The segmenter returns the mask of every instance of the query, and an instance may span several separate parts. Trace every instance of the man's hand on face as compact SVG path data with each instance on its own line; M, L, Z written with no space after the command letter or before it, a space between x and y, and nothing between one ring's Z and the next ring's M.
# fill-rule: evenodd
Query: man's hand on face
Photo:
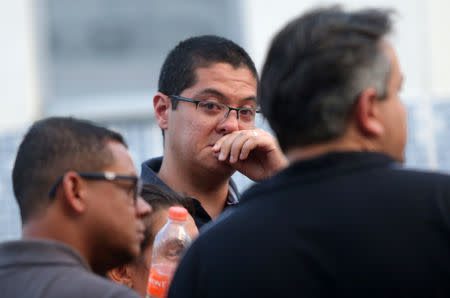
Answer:
M265 179L285 168L288 164L288 160L282 152L275 138L267 132L261 129L255 129L253 130L241 130L225 135L217 141L213 147L213 152L219 161L227 162L234 168L249 178L256 181Z

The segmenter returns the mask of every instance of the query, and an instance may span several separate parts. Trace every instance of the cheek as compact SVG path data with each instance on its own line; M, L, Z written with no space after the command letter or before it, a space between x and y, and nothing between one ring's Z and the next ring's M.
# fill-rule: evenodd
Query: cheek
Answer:
M94 197L93 204L91 204L89 210L94 216L110 222L110 227L114 227L119 230L128 231L135 228L132 224L135 220L135 208L128 203L128 198L122 189L116 189L116 186L108 184L109 188L105 187ZM116 220L111 221L111 217L116 217Z
M213 123L199 119L191 119L185 121L179 126L175 134L177 139L173 140L175 145L176 142L184 150L189 150L189 148L202 148L210 142L211 136L215 132L215 127L214 123Z
M248 123L237 122L239 123L239 130L250 130L255 129L255 121Z
M195 131L198 131L200 128L197 122L195 121L190 117L178 117L174 122L171 128L175 131L173 131L172 135L177 139L173 141L180 140L182 141L182 143L191 140L194 135L195 137Z
M136 229L138 225L138 220L136 216L136 212L135 209L127 204L116 210L113 214L116 214L116 221L115 228L117 229L117 233L120 233L127 236L131 239L134 239L136 236ZM133 240L130 244L135 242ZM136 241L135 245L138 244Z
M404 134L406 135L407 121L407 109L403 103L399 100L399 106L397 110L399 111L399 115L394 115L394 118L397 117L398 125L404 130Z

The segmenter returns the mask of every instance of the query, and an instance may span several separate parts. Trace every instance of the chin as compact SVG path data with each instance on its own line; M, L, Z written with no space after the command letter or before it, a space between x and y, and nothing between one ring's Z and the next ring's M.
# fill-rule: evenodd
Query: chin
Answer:
M135 245L131 247L128 247L120 252L119 251L117 256L116 256L119 261L120 258L121 263L124 264L130 263L138 257L140 253L140 247L139 245Z
M137 258L141 253L140 243L138 244L137 244L131 249L130 250L130 257L133 259Z
M215 167L211 169L211 171L217 174L229 176L233 175L236 170L230 165L228 163L218 162L216 163L218 163Z
M212 175L218 175L231 176L235 171L235 170L231 165L226 162L222 162L217 159L218 158L211 154L207 155L202 158L197 159L197 167L202 169Z
M209 154L205 156L205 155L199 157L196 161L197 165L204 168L212 169L227 168L231 167L228 163L219 161L216 156L212 155L213 154Z

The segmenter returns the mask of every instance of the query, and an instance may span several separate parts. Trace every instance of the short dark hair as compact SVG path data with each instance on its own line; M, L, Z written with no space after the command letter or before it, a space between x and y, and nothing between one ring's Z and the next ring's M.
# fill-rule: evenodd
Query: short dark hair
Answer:
M184 90L196 84L196 69L200 67L207 67L214 63L227 63L231 65L235 68L246 67L250 70L254 77L258 81L257 71L251 58L244 49L232 41L225 38L213 35L203 35L189 38L179 43L175 48L170 51L163 64L160 73L158 85L159 92L169 95L178 95ZM176 109L175 101L172 109Z
M195 217L195 211L193 203L191 198L184 197L170 190L165 187L153 184L144 184L141 194L143 198L152 208L152 213L144 217L144 221L147 228L144 239L141 244L141 251L148 247L153 241L155 236L152 232L150 228L153 224L154 220L153 214L160 210L168 209L172 206L180 206L186 208L190 215Z
M115 141L127 146L122 136L118 133L85 120L81 120L69 117L52 117L35 122L28 131L19 146L12 174L13 189L20 211L22 222L26 222L29 218L43 210L52 200L49 196L49 191L58 178L71 170L89 172L102 170L113 162L113 155L106 146L107 141Z
M381 40L391 29L391 10L367 9L354 12L345 12L338 6L315 9L288 23L273 39L262 72L260 88L260 102L262 111L276 134L283 150L304 145L323 143L341 137L347 128L353 107L360 93L368 87L374 87L380 100L386 96L386 86L391 68L390 61L382 47Z

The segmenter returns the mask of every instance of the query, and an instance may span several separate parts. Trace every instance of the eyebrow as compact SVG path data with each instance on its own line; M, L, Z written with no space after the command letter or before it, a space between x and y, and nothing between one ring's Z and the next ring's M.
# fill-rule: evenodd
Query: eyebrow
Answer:
M202 96L207 95L213 95L218 97L223 101L227 102L227 97L221 92L216 89L211 88L207 88L205 89L204 89L195 94L194 93L194 97ZM239 101L243 102L252 101L256 102L256 96L250 96Z

